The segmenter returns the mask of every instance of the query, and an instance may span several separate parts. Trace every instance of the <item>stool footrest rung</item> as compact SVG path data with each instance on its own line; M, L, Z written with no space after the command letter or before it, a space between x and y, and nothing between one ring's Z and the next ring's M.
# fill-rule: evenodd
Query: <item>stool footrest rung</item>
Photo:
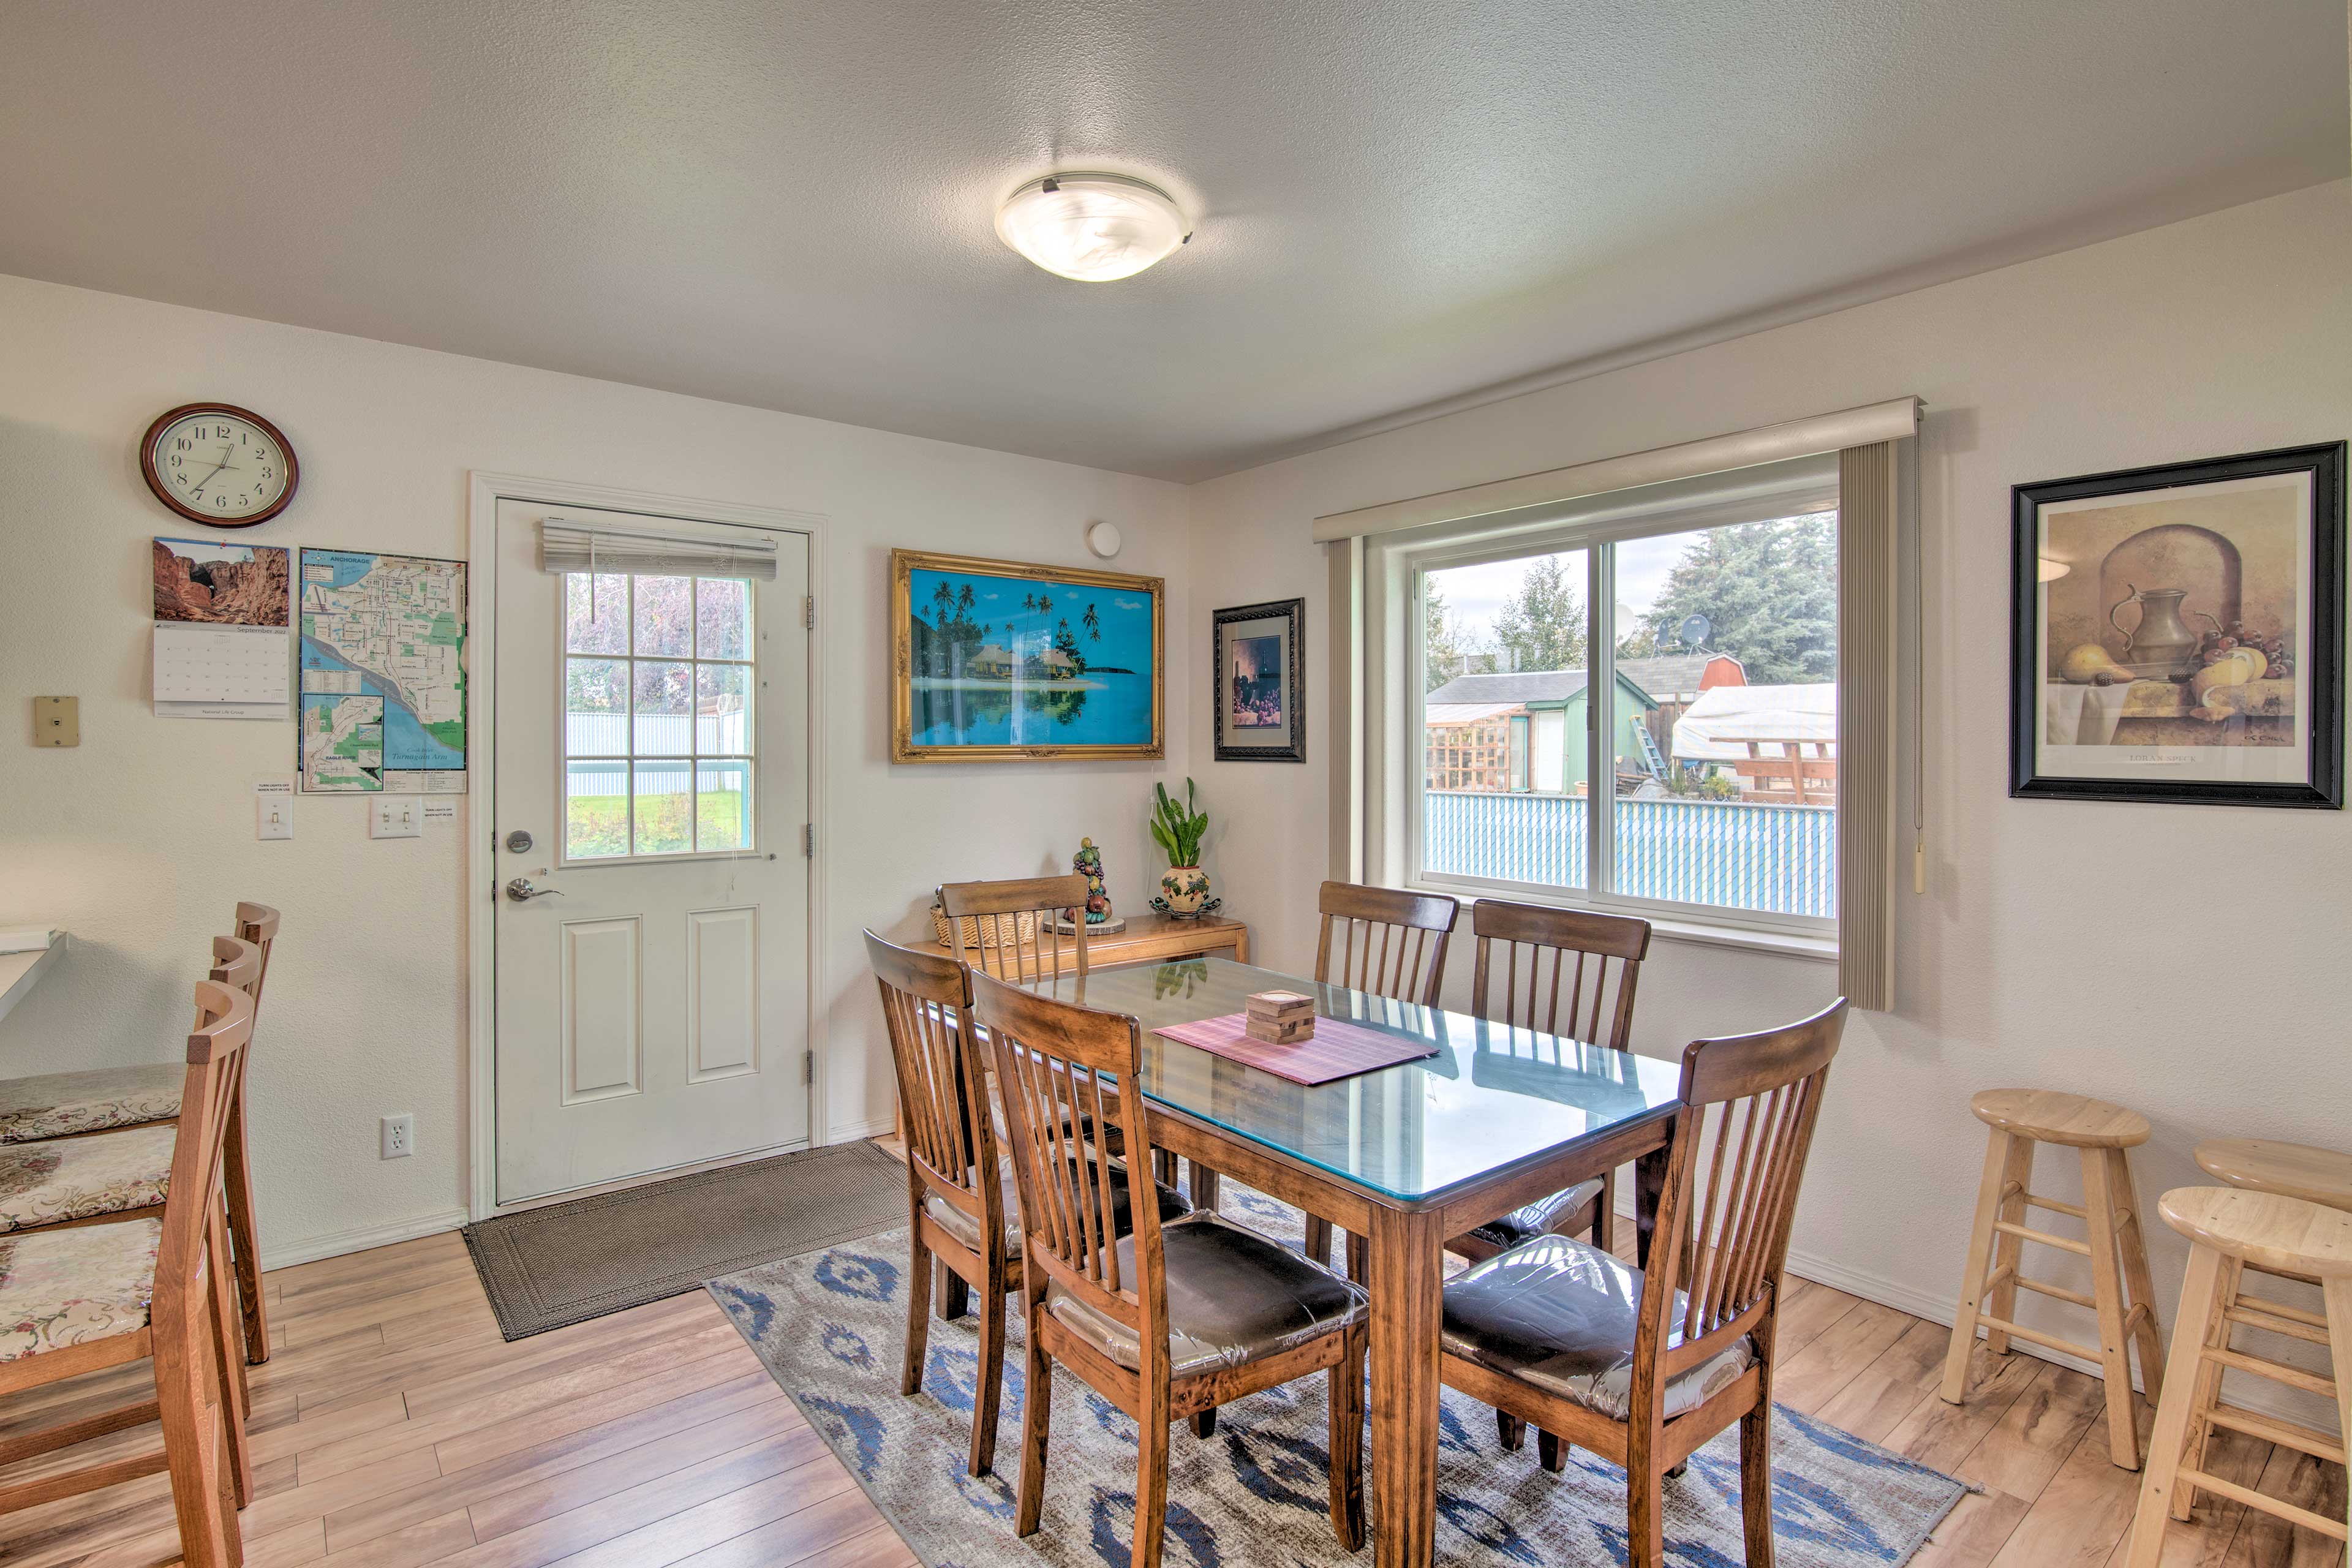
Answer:
M1992 1228L1998 1233L2016 1236L2022 1239L2068 1251L2085 1258L2091 1256L2091 1248L2087 1241L2079 1241L2006 1220L1995 1220Z
M2096 1302L2092 1296L2044 1281L2032 1279L2020 1274L2015 1280L2019 1287L2044 1296L2066 1301L2084 1308L2095 1310Z
M2227 1321L2324 1346L2331 1344L2330 1336L2326 1329L2278 1316L2267 1310L2240 1306L2232 1306L2224 1313Z
M2208 1419L2214 1425L2305 1453L2326 1462L2344 1464L2347 1456L2344 1446L2327 1434L2310 1427L2225 1406L2218 1406L2208 1412Z
M2201 1352L2204 1359L2229 1369L2241 1371L2294 1387L2330 1400L2336 1397L2336 1386L2334 1381L2308 1371L2261 1357L2220 1348L2207 1348Z
M2179 1480L2251 1507L2341 1542L2347 1540L2347 1527L2345 1519L2323 1515L2204 1471L2183 1467L2179 1475Z
M1982 1328L1998 1331L2047 1348L2077 1356L2093 1363L2100 1362L2100 1353L2095 1348L2088 1347L2008 1321L1998 1319L1987 1314L1979 1314L1978 1321Z
M2025 1190L2022 1194L2026 1205L2069 1215L2079 1220L2087 1220L2087 1211L2084 1206L2039 1195Z
M2017 1270L2011 1266L2004 1265L1992 1272L1986 1279L1979 1299L1980 1303L1984 1297L2005 1284L2017 1278Z
M2291 1305L2242 1293L2235 1299L2235 1305L2276 1318L2323 1330L2326 1329L2327 1321L2323 1314Z

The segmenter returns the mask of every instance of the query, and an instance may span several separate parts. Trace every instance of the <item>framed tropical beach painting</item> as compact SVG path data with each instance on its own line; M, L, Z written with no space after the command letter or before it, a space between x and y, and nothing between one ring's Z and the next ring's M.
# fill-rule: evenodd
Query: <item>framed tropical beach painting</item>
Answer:
M1112 758L1156 759L1164 756L1163 582L1159 578L895 550L891 556L892 761L912 763Z
M1213 614L1214 755L1217 761L1305 762L1305 699L1302 672L1304 599L1293 599L1216 610Z

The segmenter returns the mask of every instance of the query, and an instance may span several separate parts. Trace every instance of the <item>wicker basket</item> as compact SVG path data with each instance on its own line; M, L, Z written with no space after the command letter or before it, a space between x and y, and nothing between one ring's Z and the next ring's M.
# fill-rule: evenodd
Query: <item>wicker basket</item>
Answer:
M1004 917L994 916L984 919L968 916L961 920L962 940L958 942L941 903L934 902L929 910L937 939L942 944L958 951L996 946ZM1017 943L1034 943L1037 931L1037 916L1035 912L1024 910L1013 915Z

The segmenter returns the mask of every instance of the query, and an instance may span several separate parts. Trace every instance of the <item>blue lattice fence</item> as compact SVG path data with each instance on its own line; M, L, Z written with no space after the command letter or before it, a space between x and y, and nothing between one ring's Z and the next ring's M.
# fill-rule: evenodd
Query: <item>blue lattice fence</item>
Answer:
M1824 918L1835 915L1835 812L1831 807L1671 799L1618 801L1615 812L1616 889L1636 896ZM1425 794L1424 858L1429 871L1570 888L1585 887L1586 799L1578 796L1432 791Z

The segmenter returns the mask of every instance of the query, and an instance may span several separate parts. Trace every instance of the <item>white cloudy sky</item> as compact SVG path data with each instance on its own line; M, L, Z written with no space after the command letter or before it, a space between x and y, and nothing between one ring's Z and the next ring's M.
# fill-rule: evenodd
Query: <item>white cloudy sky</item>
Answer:
M1491 643L1495 616L1517 590L1530 563L1523 559L1431 572L1428 577L1444 595L1448 610L1472 644ZM1620 637L1651 610L1689 539L1684 535L1667 535L1620 543L1616 551L1616 593ZM1585 552L1578 550L1559 556L1580 602L1585 594L1587 567Z

